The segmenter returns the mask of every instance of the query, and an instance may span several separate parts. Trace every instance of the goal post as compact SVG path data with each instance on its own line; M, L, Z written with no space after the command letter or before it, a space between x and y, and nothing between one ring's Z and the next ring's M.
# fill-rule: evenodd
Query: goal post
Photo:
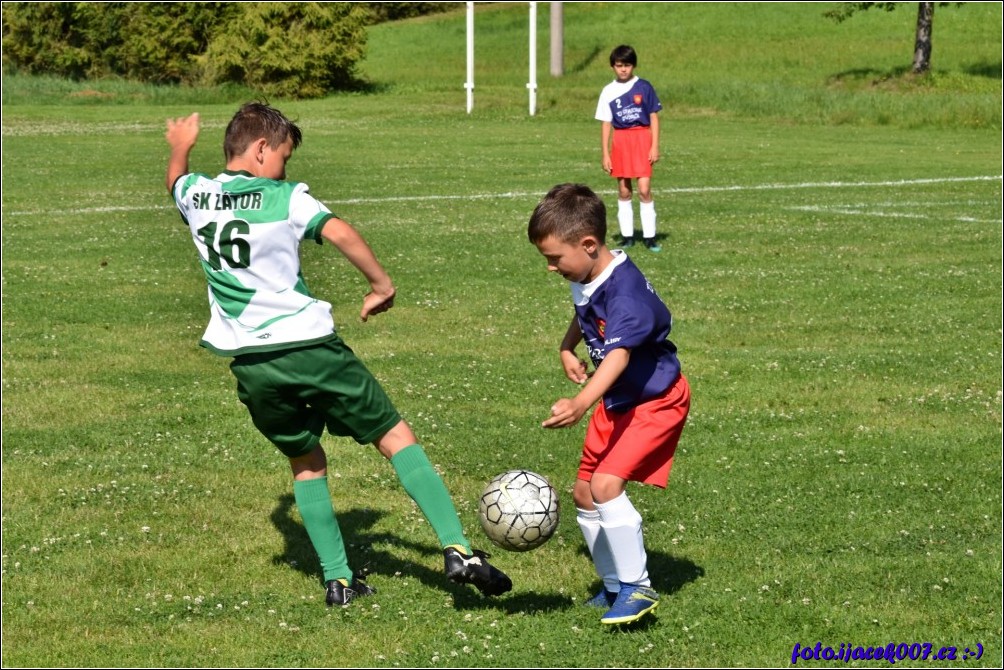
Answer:
M529 115L534 116L536 112L537 94L537 2L529 2L529 42L528 46L529 60L529 73L527 87L529 98ZM468 115L472 112L474 104L474 61L475 57L474 46L474 14L475 2L466 2L466 79L464 86L466 93ZM563 20L561 2L551 2L551 72L553 76L561 76L563 68L562 57L563 30L562 25Z

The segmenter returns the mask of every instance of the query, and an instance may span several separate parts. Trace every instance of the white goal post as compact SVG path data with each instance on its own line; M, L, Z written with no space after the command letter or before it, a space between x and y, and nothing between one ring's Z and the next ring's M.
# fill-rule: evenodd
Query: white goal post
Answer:
M526 85L529 95L529 116L534 116L536 112L537 84L537 2L529 2L529 80ZM464 86L466 90L467 104L467 113L471 114L474 103L474 2L467 2L466 29L466 68L467 76ZM553 76L560 76L561 64L556 62L556 57L560 61L561 48L560 41L564 36L552 34L551 53L552 65L551 70ZM555 18L561 20L561 2L553 2L552 7L552 33L555 31Z

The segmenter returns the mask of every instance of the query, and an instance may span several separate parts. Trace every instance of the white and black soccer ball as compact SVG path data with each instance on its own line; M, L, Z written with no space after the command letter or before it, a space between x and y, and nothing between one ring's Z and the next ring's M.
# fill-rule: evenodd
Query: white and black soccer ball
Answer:
M528 551L544 544L554 533L557 528L559 519L559 501L557 493L545 477L532 471L518 469L504 472L493 478L484 489L479 502L479 519L485 533L494 544L509 551Z

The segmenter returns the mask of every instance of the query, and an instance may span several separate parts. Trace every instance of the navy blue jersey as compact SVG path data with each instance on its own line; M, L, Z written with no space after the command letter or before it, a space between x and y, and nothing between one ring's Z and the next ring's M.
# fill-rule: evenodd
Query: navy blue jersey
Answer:
M572 293L576 313L588 354L594 366L598 367L608 352L618 348L629 348L631 352L628 367L602 398L607 410L622 412L663 393L678 379L681 370L676 347L668 338L672 327L672 314L642 273L622 250L614 250L614 261L590 284L571 283Z
M622 83L615 80L604 87L599 98L595 115L596 120L610 122L613 128L620 129L651 125L651 114L662 110L662 105L653 87L647 80L634 77L627 82Z

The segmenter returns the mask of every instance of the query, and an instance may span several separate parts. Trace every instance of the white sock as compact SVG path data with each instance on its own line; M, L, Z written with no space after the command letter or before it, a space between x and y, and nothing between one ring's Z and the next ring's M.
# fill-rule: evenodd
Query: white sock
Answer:
M610 547L600 523L600 514L595 510L586 510L577 507L577 521L585 539L586 544L598 575L603 580L606 591L617 593L620 587Z
M633 237L634 233L634 225L632 201L631 199L628 200L618 200L618 205L617 216L621 235L625 238Z
M654 238L656 234L656 214L654 206L654 201L648 202L641 202L639 207L640 211L640 217L642 228L644 238Z
M616 498L606 503L594 503L600 517L600 524L611 550L618 579L621 583L633 584L647 587L651 586L647 569L647 556L644 546L641 517L624 492Z

